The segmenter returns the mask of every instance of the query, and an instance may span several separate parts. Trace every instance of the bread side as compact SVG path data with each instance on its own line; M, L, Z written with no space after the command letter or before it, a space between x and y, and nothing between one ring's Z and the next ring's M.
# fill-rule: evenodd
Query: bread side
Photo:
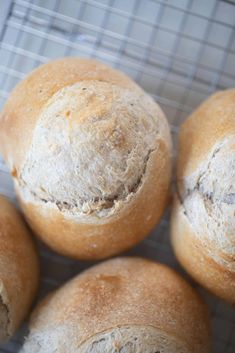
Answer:
M177 186L178 188L178 196L185 210L185 213L194 230L195 234L211 252L210 254L214 259L235 270L235 240L234 236L235 228L235 134L235 90L231 89L226 91L216 93L200 106L186 121L181 128L179 140L179 155L177 172L178 176Z
M13 334L27 314L37 291L39 276L39 270L38 257L33 242L27 229L20 216L14 207L8 200L0 195L0 307L1 337L6 340Z
M216 261L221 263L232 270L235 270L235 236L234 238L235 229L235 135L231 135L216 144L212 150L208 154L207 158L201 164L197 170L192 174L179 181L179 187L178 194L188 220L195 232L195 236L198 236L202 242Z
M194 278L214 293L231 302L235 302L235 213L235 89L215 93L199 107L185 122L180 130L179 141L179 151L177 167L177 190L172 213L171 230L173 247L179 260Z
M219 297L224 299L234 304L235 302L235 272L232 270L231 261L222 261L218 254L217 249L210 247L210 244L201 241L200 237L195 234L195 229L190 222L186 214L183 205L175 194L175 198L171 215L171 239L174 250L177 257L182 266L203 286Z

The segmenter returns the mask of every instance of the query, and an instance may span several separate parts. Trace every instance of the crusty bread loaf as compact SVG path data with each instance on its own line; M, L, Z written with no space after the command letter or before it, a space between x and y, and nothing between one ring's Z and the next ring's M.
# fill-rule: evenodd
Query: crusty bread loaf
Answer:
M171 141L168 124L159 106L130 79L121 73L95 61L75 58L67 58L49 63L39 68L17 86L6 104L0 120L0 138L2 142L0 148L12 172L16 189L28 221L37 234L52 248L65 255L83 259L103 258L124 251L144 238L159 220L167 203L171 170Z
M235 304L235 89L225 91L216 93L199 107L182 126L179 139L179 152L177 172L177 192L172 213L172 219L171 226L173 247L180 262L191 275L203 285L217 295Z
M39 275L39 267L37 254L33 242L21 217L13 205L4 197L0 195L0 341L4 341L10 338L28 313L30 307L35 296L38 285Z
M31 318L30 332L21 352L23 353L125 353L210 353L210 328L207 308L196 293L187 282L171 269L163 265L139 258L117 258L95 266L74 278L61 288L48 296L36 309Z

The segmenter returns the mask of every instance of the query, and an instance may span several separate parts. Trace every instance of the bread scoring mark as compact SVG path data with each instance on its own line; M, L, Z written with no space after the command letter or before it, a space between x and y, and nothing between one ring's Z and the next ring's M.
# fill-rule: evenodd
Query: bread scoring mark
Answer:
M148 153L144 161L143 170L141 175L135 184L126 190L126 193L123 197L123 193L117 194L112 197L108 196L101 197L97 197L90 199L85 199L87 200L80 199L76 201L75 200L71 203L64 201L58 200L52 197L48 198L41 198L37 193L32 190L31 191L23 180L24 179L17 178L20 185L27 189L27 190L35 199L44 203L51 203L56 205L59 211L63 212L68 211L79 212L80 210L79 204L93 204L93 207L84 208L84 214L90 215L98 210L109 210L111 214L113 208L120 202L124 202L128 199L129 200L135 194L136 194L141 187L143 182L149 160L152 153L158 149L153 149L148 151ZM41 190L45 192L44 188L41 187Z
M216 148L206 166L204 171L200 173L199 174L198 179L195 186L192 188L187 188L186 191L186 195L184 195L183 199L185 199L190 196L195 192L200 193L202 197L212 202L220 202L232 205L235 204L235 193L227 193L219 197L213 192L211 191L205 190L205 186L203 186L203 179L206 178L206 175L210 169L213 159L215 159L217 154L222 150L223 144L221 144Z
M167 353L171 352L178 353L186 353L191 352L188 343L170 333L164 331L149 325L121 325L116 327L112 327L103 332L98 332L80 344L73 338L76 337L76 332L67 322L66 326L58 325L55 327L47 328L48 335L45 335L45 330L31 330L29 335L22 349L22 353L30 353L36 349L37 353L51 353L52 350L56 352L60 346L65 352L88 353ZM208 351L208 347L204 347L203 352Z
M185 215L188 219L189 222L190 220L190 218L187 212L187 207L185 207L185 203L186 199L190 197L193 193L197 192L201 194L202 196L206 198L208 194L201 191L200 181L205 174L208 169L210 165L212 160L216 157L216 154L220 151L221 147L221 144L220 146L216 148L211 157L207 163L207 165L204 171L199 172L195 186L190 188L186 187L185 187L180 191L178 185L178 183L176 183L176 193L180 202L181 206L183 207L183 211ZM210 200L212 200L212 194L211 192ZM185 185L184 180L183 182L184 187Z
M89 338L78 347L78 353L86 352L87 353L102 353L106 352L113 353L163 353L167 353L171 351L177 353L184 353L189 352L186 342L182 342L169 334L152 326L134 325L129 325L112 328L104 332L101 332Z
M34 132L32 145L18 179L18 184L22 192L37 201L55 205L59 211L76 215L94 215L100 217L112 215L122 207L141 188L151 154L157 150L164 124L161 110L152 99L141 91L135 92L102 82L84 81L62 89L55 94L47 104L39 119Z
M226 264L230 268L234 268L235 264L235 239L234 235L235 229L235 222L234 218L235 206L235 194L234 190L235 182L235 163L234 136L230 136L218 144L212 152L207 160L202 163L196 172L182 180L178 181L176 192L184 214L194 230L196 235L204 242L208 244L208 250L210 247L208 243L216 241L217 247L211 254L214 259L220 263Z

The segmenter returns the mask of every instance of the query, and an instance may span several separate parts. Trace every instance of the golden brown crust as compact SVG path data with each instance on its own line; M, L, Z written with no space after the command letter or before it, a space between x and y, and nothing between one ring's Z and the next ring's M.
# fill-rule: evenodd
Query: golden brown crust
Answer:
M165 145L160 143L158 149L152 153L147 166L146 174L141 187L131 201L115 216L102 220L98 220L94 223L80 223L75 219L67 218L55 208L49 209L46 204L21 203L29 223L38 236L53 249L64 255L85 260L94 259L100 259L112 256L128 249L140 241L152 230L156 223L161 217L168 202L169 190L169 185L171 174L171 160Z
M18 327L21 322L26 316L34 298L38 287L39 275L39 267L38 258L35 247L31 238L29 232L19 214L12 204L4 197L0 195L0 294L2 303L7 310L8 319L7 328L7 333L5 339L12 335Z
M81 344L93 338L94 342L98 333L125 327L152 327L168 335L181 343L183 351L198 353L206 353L210 351L210 328L207 308L193 289L181 277L168 267L138 258L120 258L105 262L86 271L69 282L60 289L45 299L37 308L32 316L29 340L33 347L45 347L49 345L54 350L71 337L69 352L74 352L73 347L79 348ZM26 348L25 352L30 352Z
M200 164L205 158L205 157L213 147L213 146L225 137L235 133L234 110L235 112L235 89L231 89L225 91L217 92L199 106L183 124L180 130L179 141L179 148L177 166L177 175L179 180L190 175L198 168Z
M184 268L203 286L219 297L224 299L234 304L235 304L235 272L214 261L210 255L207 247L200 240L196 234L184 212L184 209L176 195L175 198L171 216L171 238L173 247L177 258Z

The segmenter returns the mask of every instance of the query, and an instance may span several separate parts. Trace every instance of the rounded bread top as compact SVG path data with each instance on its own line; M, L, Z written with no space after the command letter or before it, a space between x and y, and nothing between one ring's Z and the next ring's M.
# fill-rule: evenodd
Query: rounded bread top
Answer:
M41 113L45 106L52 97L57 92L66 87L82 81L97 81L106 82L117 85L124 88L139 89L137 85L130 79L122 73L94 60L83 59L70 57L51 61L37 68L18 84L10 95L1 114L0 119L1 126L0 135L4 140L0 147L3 153L11 167L17 170L21 168L31 144L32 140L33 132Z
M63 347L63 349L72 353L85 347L87 352L91 352L95 344L98 351L104 351L104 341L109 348L116 343L125 345L128 337L133 349L133 344L141 345L141 341L146 343L146 352L154 352L153 347L164 347L164 339L166 339L165 348L172 344L174 353L180 347L179 352L208 352L209 343L208 314L206 308L192 288L178 275L168 267L139 258L120 258L105 262L90 269L70 281L60 289L48 297L41 303L32 316L29 339L26 344L27 352L33 347L41 347L42 352L48 345L52 348ZM136 349L136 352L145 351ZM146 341L146 335L150 339ZM127 346L125 352L129 352Z

